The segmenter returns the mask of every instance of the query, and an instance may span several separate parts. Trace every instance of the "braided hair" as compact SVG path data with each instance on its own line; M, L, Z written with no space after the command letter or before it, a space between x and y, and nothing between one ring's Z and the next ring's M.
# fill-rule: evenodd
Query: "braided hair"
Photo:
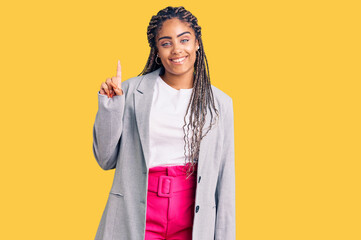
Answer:
M188 23L194 31L199 44L199 49L196 53L196 60L194 65L193 82L193 88L191 96L184 119L185 123L183 126L185 144L184 149L186 164L188 159L191 159L188 163L190 167L187 168L187 179L194 171L194 166L199 157L200 143L203 138L209 131L214 123L213 122L213 114L211 110L211 106L215 111L218 119L218 111L215 107L213 93L211 87L208 64L204 50L201 35L201 28L198 24L198 19L183 7L172 7L168 6L157 13L157 15L153 15L148 26L147 31L148 42L151 49L146 65L143 70L138 76L146 74L161 68L161 76L165 70L162 63L157 64L156 59L158 50L156 44L156 37L164 22L169 19L177 18L183 22ZM211 121L207 131L203 136L202 134L203 127L205 124L207 111L207 107L210 109ZM191 143L188 142L188 135L191 127L193 134ZM189 117L189 124L187 124L186 119L189 109L191 109L191 113ZM189 156L186 155L187 145L188 147ZM188 133L186 134L185 130L186 126ZM191 168L192 172L189 174Z

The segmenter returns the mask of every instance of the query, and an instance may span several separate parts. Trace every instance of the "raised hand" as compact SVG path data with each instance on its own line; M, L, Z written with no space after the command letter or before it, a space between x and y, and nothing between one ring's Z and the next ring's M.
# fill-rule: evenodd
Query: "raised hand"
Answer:
M107 78L106 81L101 84L100 90L100 94L105 95L106 95L111 98L115 95L123 95L123 92L121 88L121 67L119 59L118 62L116 76L111 78Z

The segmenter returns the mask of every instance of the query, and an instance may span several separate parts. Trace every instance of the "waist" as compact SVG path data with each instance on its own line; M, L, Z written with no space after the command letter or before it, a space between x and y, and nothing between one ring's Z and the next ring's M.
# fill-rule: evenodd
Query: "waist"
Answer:
M196 187L197 168L198 164L197 163L192 166L189 164L184 165L166 166L156 166L149 169L148 184L148 191L154 192L158 193L158 196L167 197L171 197L173 193L188 190ZM187 177L187 169L189 173L193 172L191 175Z

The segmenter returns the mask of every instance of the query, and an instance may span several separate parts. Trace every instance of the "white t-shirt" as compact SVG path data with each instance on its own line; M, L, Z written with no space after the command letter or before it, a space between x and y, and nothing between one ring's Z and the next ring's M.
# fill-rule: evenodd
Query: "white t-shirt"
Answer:
M176 89L167 84L160 76L158 76L154 88L153 99L150 114L150 167L162 165L185 165L184 145L185 146L183 127L184 123L184 118L192 92L193 88L187 89ZM190 110L189 110L186 119L188 125L189 119ZM190 140L192 135L192 130L190 129L188 136ZM187 145L186 153L189 153ZM187 127L184 128L187 134Z

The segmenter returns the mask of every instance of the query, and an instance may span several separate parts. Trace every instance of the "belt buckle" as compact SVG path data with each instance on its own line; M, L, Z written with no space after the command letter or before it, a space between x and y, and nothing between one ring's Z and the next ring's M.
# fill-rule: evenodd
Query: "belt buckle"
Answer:
M165 197L171 197L173 192L172 190L173 188L173 181L171 181L175 178L172 176L167 176L163 175L159 177L158 186L158 196ZM163 187L163 182L167 180L169 180L169 193L165 193L162 191Z

